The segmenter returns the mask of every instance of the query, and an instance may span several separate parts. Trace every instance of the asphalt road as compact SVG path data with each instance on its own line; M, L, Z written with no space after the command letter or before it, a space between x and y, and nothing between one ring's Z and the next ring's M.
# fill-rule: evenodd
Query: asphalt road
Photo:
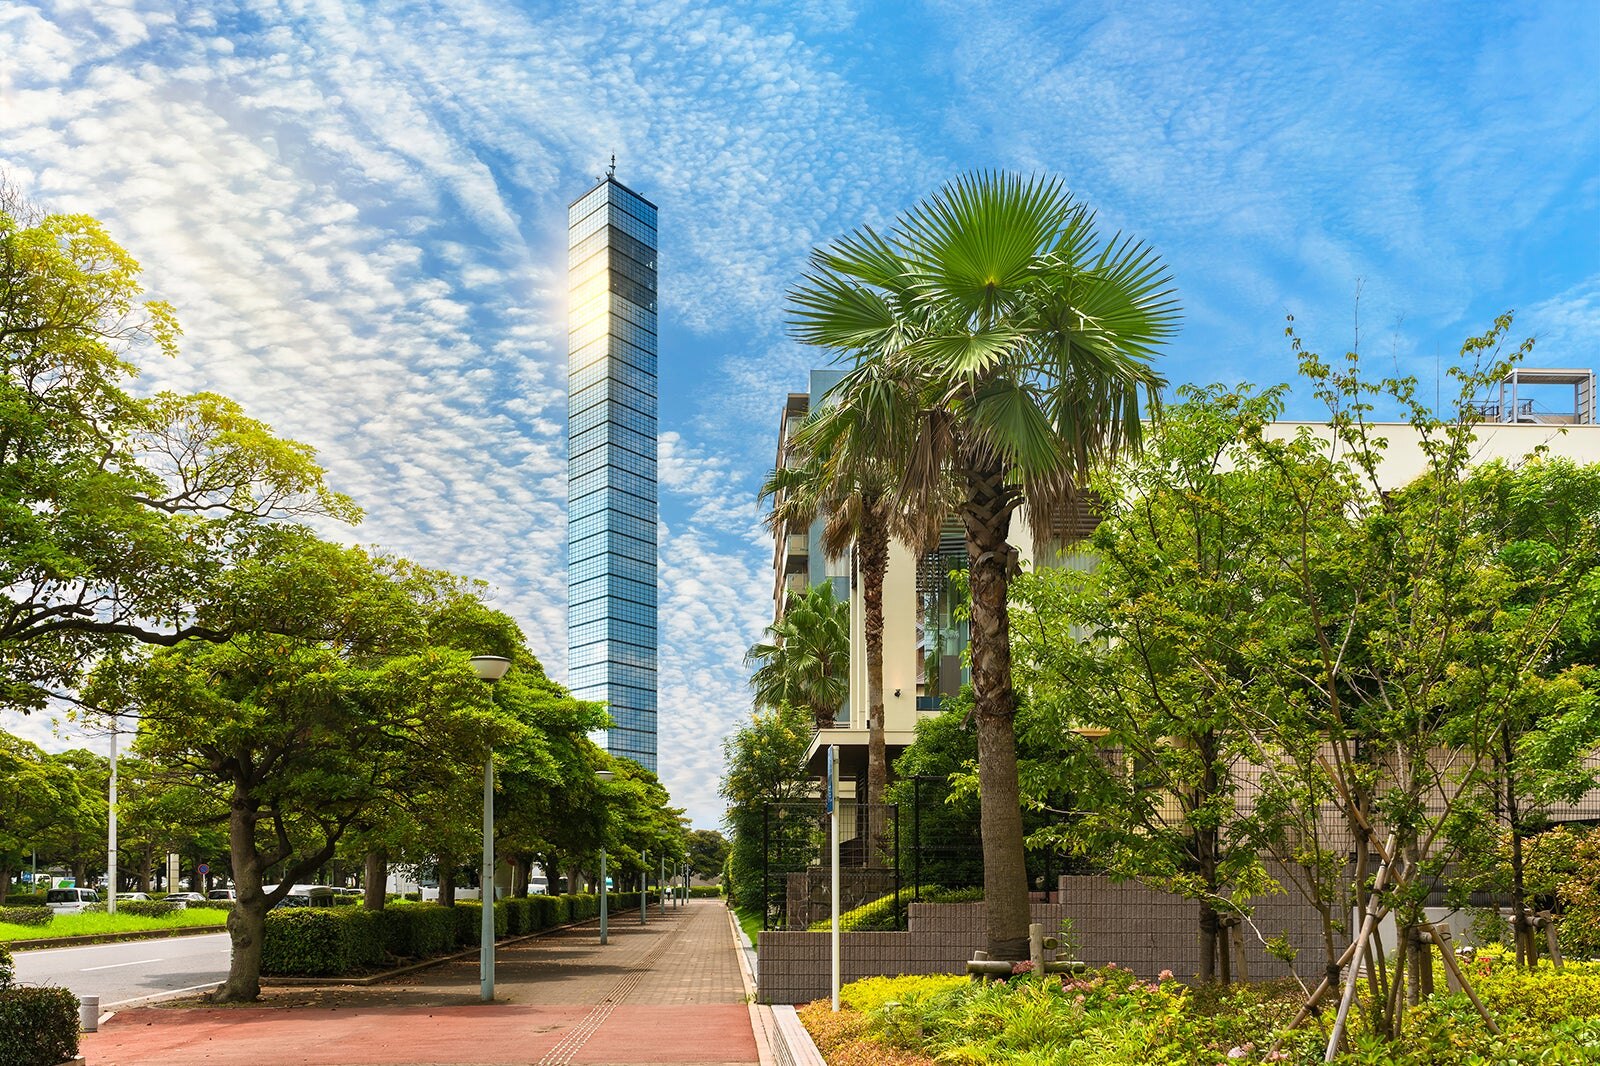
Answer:
M24 950L13 953L18 983L63 986L79 996L99 995L102 1009L165 992L184 990L200 991L216 986L227 974L230 952L228 934L220 933L74 947Z

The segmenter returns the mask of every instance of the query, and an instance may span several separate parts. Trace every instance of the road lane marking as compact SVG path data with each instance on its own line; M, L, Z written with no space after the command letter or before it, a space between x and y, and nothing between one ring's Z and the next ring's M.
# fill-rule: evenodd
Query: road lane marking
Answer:
M163 958L152 958L154 959L141 960L84 968L79 972L88 972L137 965L144 965L150 963L165 961Z
M170 990L107 1004L102 1004L103 1008L113 1008L126 1007L173 998L177 998L189 993L213 990L221 984L221 979L204 984Z

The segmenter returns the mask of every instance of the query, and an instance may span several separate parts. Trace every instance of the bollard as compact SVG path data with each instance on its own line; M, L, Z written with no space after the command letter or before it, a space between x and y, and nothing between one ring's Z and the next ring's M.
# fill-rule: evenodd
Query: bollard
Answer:
M87 995L79 997L80 1009L80 1029L85 1032L97 1032L100 1010L98 996Z

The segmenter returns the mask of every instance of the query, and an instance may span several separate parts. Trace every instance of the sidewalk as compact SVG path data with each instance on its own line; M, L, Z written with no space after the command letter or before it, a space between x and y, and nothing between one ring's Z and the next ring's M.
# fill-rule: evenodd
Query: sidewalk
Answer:
M636 909L612 917L609 944L601 949L595 923L502 947L497 953L496 1003L480 1004L477 957L458 960L370 987L276 988L264 990L261 1004L243 1007L152 1006L121 1012L81 1042L89 1066L191 1066L226 1063L230 1066L623 1066L666 1063L688 1066L755 1066L758 1054L733 934L724 905L718 900L696 900L683 907L651 912L648 925L640 926Z

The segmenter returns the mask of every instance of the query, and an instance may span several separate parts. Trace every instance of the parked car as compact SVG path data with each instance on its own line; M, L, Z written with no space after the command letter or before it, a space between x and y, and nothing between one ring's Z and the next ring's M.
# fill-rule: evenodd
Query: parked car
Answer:
M329 887L323 885L295 884L290 887L290 892L276 905L288 908L295 907L332 907L334 891ZM269 894L276 890L276 885L263 886L263 892Z
M46 907L56 913L71 914L82 913L92 905L100 904L101 900L99 893L92 889L72 887L74 888L56 888L48 890L46 897Z
M136 891L118 892L115 897L118 902L147 902L151 901L151 897L147 893Z
M165 902L181 904L186 906L192 903L203 903L207 901L207 897L197 892L170 893L163 898Z
M206 899L213 901L218 901L231 902L237 899L235 890L231 888L219 888L208 891Z

